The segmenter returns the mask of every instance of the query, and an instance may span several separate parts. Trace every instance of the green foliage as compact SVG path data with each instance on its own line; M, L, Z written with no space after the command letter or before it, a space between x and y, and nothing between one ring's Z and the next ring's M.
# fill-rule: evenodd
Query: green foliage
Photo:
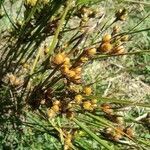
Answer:
M137 1L115 1L89 0L78 0L74 3L70 0L50 0L47 2L43 0L39 0L34 4L23 1L0 1L0 6L1 10L4 15L0 17L1 33L0 39L1 43L0 50L0 116L0 149L48 149L52 150L69 149L107 149L111 150L116 149L148 149L149 145L149 110L150 106L149 101L149 94L145 99L137 100L128 98L128 93L120 96L117 95L118 89L111 87L111 83L115 77L125 72L135 77L144 76L141 82L149 88L150 78L149 79L150 69L150 37L149 39L150 32L149 23L150 19L149 10L149 3L140 1L141 11L135 8ZM79 73L78 78L74 79L70 72L65 74L63 72L65 67L64 62L59 63L62 56L70 60L69 70L74 71L77 65L83 74ZM108 43L113 45L112 51L108 52L102 50L102 45ZM114 25L122 26L122 30L115 34L112 32ZM117 46L118 39L121 43L121 47L125 52L114 51ZM82 102L78 104L75 100L77 94L82 96ZM104 37L106 33L111 34L111 40L104 41ZM121 42L121 37L129 35L129 40ZM128 134L127 129L131 129L132 127L136 134ZM84 88L89 86L93 90L85 92ZM128 10L128 20L123 23L126 16ZM101 71L98 67L100 63L103 70ZM127 8L121 10L115 14L119 8ZM111 81L108 85L107 81L110 77ZM114 91L109 93L108 89L113 89ZM61 54L57 60L56 58L57 54ZM90 61L85 63L86 58ZM123 124L118 118L123 120ZM97 12L96 8L101 10ZM108 8L111 4L112 8Z

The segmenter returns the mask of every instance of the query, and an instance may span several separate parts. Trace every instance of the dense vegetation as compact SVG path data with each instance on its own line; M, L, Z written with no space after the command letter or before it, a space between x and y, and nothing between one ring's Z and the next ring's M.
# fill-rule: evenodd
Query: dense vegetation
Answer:
M111 150L138 149L148 150L150 146L150 116L149 112L150 108L150 28L149 24L150 20L150 3L147 1L134 1L126 0L122 1L116 0L113 1L93 0L11 0L7 1L1 0L0 3L0 107L0 149L47 149L68 150L75 149L96 150L107 149Z

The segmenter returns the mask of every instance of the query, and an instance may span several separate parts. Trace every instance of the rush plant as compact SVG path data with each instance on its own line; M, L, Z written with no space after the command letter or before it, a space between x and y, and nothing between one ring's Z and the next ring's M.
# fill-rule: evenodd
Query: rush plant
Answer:
M1 115L1 126L2 148L7 148L14 149L22 146L23 148L28 147L35 149L62 149L66 150L77 149L110 149L108 150L130 148L139 149L145 149L150 146L147 138L137 137L135 127L140 126L143 128L149 128L149 112L137 120L134 118L129 118L122 113L128 107L134 108L136 107L145 109L147 111L150 107L150 103L136 102L130 100L111 97L104 97L100 94L96 94L94 86L99 80L95 82L88 83L83 74L85 66L95 60L100 63L100 61L118 57L142 54L150 52L149 50L133 51L128 50L128 45L132 40L133 36L141 32L148 32L150 28L143 28L136 31L136 27L142 22L138 22L131 30L124 31L124 25L128 23L128 9L124 7L114 10L112 15L96 9L94 4L90 1L85 2L81 0L74 1L70 0L26 0L21 3L19 12L14 20L7 11L5 1L1 2L1 8L11 24L9 30L3 30L1 38L2 42L1 51L0 69ZM46 140L46 146L36 144L36 138L32 139L35 143L31 143L30 139L32 135L40 137L42 141ZM18 133L16 141L11 139L8 135L4 135L9 130L13 130ZM99 5L103 5L104 2L99 1ZM22 11L24 17L20 17ZM8 127L4 126L8 121Z

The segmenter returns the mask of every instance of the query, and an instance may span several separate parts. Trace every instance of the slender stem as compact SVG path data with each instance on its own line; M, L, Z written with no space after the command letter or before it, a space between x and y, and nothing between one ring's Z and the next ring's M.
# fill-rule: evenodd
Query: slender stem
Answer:
M137 1L131 0L124 0L124 2L134 3L139 4L150 5L150 3L146 2Z
M54 50L56 46L58 40L58 36L63 26L64 21L67 14L70 8L71 4L71 0L68 0L66 4L67 5L63 13L63 15L59 22L58 28L56 29L54 37L51 44L50 43L49 53L48 51L48 56L52 55L51 54Z
M105 141L101 139L95 134L90 130L82 123L80 122L75 118L73 118L73 121L79 126L86 132L88 133L86 134L88 134L95 139L98 143L102 144L105 148L109 150L113 150L114 149L110 147Z
M93 58L92 60L103 58L115 57L118 56L116 57L120 56L129 55L134 55L144 53L150 53L150 50L145 50L143 51L131 52L120 54L108 55L104 55Z
M42 48L40 48L39 47L38 52L34 61L33 64L32 69L31 67L30 75L34 73L34 70L37 64L37 63L42 51Z
M18 29L17 28L13 21L8 14L5 8L3 3L2 2L2 6L4 10L4 11L10 22L14 28L14 29Z

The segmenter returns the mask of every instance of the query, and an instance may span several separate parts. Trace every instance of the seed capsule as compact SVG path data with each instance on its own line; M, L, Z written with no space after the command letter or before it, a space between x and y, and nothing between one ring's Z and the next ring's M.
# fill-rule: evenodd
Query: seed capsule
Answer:
M104 43L109 42L111 39L111 35L109 34L107 34L103 36L102 41Z
M133 130L129 127L128 127L124 129L124 131L129 137L133 137L134 135Z
M70 71L68 66L67 65L63 65L61 68L61 70L62 74L66 74L65 75L69 73L69 71Z
M120 9L115 15L117 20L124 21L126 20L127 13L125 7L124 9Z
M101 45L99 50L102 52L104 52L108 53L112 50L112 46L109 42L105 42L107 43L104 43Z
M56 113L60 110L60 109L58 105L54 105L50 108Z
M128 35L125 35L121 37L121 41L128 41L129 37Z
M111 114L113 113L113 109L112 109L110 104L105 103L101 105L101 108L104 113L112 115Z
M69 132L65 138L64 143L64 150L70 150L72 143L72 136Z
M53 105L60 105L60 101L59 100L55 100L53 103Z
M90 57L94 56L96 53L96 48L92 48L87 50L86 49L86 54Z
M75 101L79 104L80 104L83 98L82 95L76 95L75 97Z
M83 91L87 96L91 95L92 91L91 87L85 87L84 86Z
M88 61L88 57L81 57L80 60L83 64L84 63Z
M92 104L92 108L94 109L97 108L97 104Z
M56 112L55 114L54 110L50 109L48 109L47 114L49 118L52 118L56 116Z
M117 55L122 54L126 51L125 50L123 46L119 46L116 48L114 48L113 53L115 54L119 54Z
M125 21L126 19L126 15L122 15L122 17L121 15L119 19L122 21Z
M90 101L86 101L84 102L83 103L83 108L86 110L93 110L92 106Z
M75 115L76 114L72 111L68 111L66 114L66 116L70 119L72 119Z
M123 117L116 117L116 123L122 125L124 124L124 120Z
M37 2L37 0L26 0L26 4L31 6L35 6Z
M116 25L116 26L113 27L113 34L115 34L119 32L120 31L120 27Z
M66 65L70 66L71 65L70 60L70 58L69 57L65 57L64 60L64 65Z
M65 54L63 53L59 53L55 55L53 59L53 63L57 65L59 65L63 63L64 63L65 59Z
M80 75L81 73L82 68L81 67L77 67L73 69L77 75Z
M69 70L68 74L67 72L67 77L71 78L75 77L76 74L75 71L71 70Z
M97 104L97 99L93 99L90 101L94 104Z
M18 86L23 82L21 80L14 75L12 74L7 74L7 76L10 82L13 86Z

